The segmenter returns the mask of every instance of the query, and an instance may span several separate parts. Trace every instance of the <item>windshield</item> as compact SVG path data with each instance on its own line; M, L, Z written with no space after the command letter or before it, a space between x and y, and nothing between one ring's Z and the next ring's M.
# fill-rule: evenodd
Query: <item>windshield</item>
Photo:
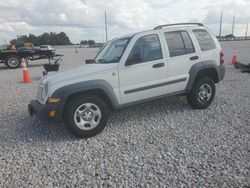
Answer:
M95 59L95 62L100 63L118 63L124 52L127 46L130 39L131 38L120 38L122 39L117 39L107 42L100 52L98 54Z

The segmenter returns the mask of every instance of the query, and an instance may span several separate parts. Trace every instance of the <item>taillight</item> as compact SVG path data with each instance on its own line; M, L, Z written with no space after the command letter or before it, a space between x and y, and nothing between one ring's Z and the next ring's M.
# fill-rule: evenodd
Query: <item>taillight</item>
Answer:
M220 55L220 64L221 66L224 62L224 54L221 50Z

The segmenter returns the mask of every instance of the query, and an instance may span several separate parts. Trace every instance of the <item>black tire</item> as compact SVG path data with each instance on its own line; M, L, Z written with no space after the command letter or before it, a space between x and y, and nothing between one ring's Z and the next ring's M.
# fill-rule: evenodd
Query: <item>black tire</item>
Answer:
M5 61L5 65L10 68L13 69L15 69L19 67L21 63L21 59L17 56L13 55L6 57Z
M97 96L93 95L78 95L68 101L65 107L64 114L64 119L66 127L70 133L71 132L74 135L81 138L85 138L92 137L96 135L102 131L105 127L110 113L107 105L102 99ZM83 129L77 126L75 118L75 114L78 108L83 105L86 104L91 104L89 103L96 105L101 113L101 117L100 117L98 125L92 129L88 130L82 130L89 127L83 127ZM82 117L77 117L82 119L84 118Z
M187 96L187 100L190 105L195 109L206 109L212 102L214 98L216 90L215 84L213 80L211 78L207 77L204 77L197 80L196 81L193 86L191 91ZM201 92L204 90L212 90L208 93L210 93L210 97L203 97L204 93ZM204 100L201 100L202 97ZM201 94L202 96L201 98L200 96Z

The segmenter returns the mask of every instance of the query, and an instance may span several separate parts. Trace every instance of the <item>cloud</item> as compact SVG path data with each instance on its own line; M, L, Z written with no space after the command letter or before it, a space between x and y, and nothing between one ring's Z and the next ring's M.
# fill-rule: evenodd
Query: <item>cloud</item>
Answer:
M187 22L192 21L203 22L217 35L219 27L220 12L223 12L223 33L226 34L230 33L233 14L236 16L236 24L235 35L244 35L244 26L250 19L250 0L226 0L222 1L212 0L163 0L130 0L126 1L116 0L63 0L21 0L12 0L7 3L3 1L0 2L0 44L5 39L9 40L16 37L16 35L33 33L34 34L39 34L52 31L56 32L65 31L70 38L72 42L78 42L82 40L91 38L98 41L104 41L104 11L107 11L109 37L110 39L118 36L136 32L138 31L151 29L157 25L168 23L181 22Z
M60 17L62 21L67 21L67 17L66 14L62 13L61 12Z

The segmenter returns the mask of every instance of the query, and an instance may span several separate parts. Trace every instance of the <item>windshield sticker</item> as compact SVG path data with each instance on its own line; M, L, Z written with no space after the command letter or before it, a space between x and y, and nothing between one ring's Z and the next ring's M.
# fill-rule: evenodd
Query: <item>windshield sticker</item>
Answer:
M126 45L128 40L126 39L122 40L117 41L117 44L115 44L120 46L121 45Z

